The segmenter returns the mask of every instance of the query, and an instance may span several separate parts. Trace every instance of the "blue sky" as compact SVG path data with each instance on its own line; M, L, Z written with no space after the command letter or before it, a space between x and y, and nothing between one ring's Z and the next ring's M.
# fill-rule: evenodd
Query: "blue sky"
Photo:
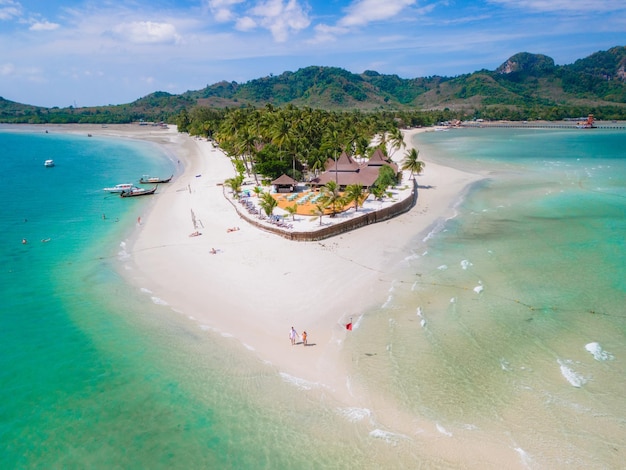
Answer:
M516 52L542 53L553 58L557 64L568 64L603 49L626 44L626 0L487 0L483 1L361 0L0 0L0 96L9 100L41 106L84 106L128 103L157 90L176 94L199 89L221 80L241 82L312 65L339 66L357 74L369 70L411 78L435 75L454 76L485 68L493 70Z

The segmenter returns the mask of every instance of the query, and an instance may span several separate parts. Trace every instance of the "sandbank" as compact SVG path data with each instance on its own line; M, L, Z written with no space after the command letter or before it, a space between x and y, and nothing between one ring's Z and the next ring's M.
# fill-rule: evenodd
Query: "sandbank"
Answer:
M411 240L425 238L435 227L454 215L456 205L467 187L483 176L435 164L422 151L419 158L426 163L424 173L418 177L418 198L415 207L398 217L318 242L294 242L256 228L240 218L224 194L223 182L234 175L234 168L228 157L206 140L179 133L173 125L168 128L133 125L66 125L45 127L61 131L146 140L158 144L178 165L179 172L169 184L161 185L141 216L141 221L127 242L128 259L123 274L133 284L163 301L174 311L196 321L204 330L230 337L241 344L243 354L253 354L280 372L322 385L341 401L347 402L353 392L346 387L347 367L339 358L343 342L350 333L344 326L352 319L356 322L363 311L381 303L389 288L388 273L405 258ZM300 333L307 330L309 346L291 345L288 334L292 326ZM423 129L404 131L407 146L394 154L394 160L400 161L411 146L412 136Z

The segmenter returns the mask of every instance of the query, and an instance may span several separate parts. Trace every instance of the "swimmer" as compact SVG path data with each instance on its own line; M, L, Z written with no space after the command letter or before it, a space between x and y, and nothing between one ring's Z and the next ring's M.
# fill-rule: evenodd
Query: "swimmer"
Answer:
M26 244L28 243L26 238L23 238L22 240L22 244Z
M45 238L47 239L42 239L41 241L42 243L46 243L50 241L51 239L49 238Z

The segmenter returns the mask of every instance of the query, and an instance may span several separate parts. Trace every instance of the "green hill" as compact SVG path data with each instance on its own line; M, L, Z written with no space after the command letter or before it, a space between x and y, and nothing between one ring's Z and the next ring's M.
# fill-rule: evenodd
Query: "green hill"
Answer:
M156 121L170 120L182 110L200 106L219 108L249 106L260 107L268 105L281 106L289 104L329 110L396 111L418 110L422 111L441 110L453 111L467 115L488 114L494 118L503 113L510 117L517 112L523 119L532 114L557 119L569 114L578 115L594 112L600 117L626 119L626 47L618 46L606 51L597 52L572 64L556 66L553 59L544 55L525 52L514 54L494 71L484 70L455 77L433 77L405 79L372 71L356 74L337 67L312 66L252 80L242 83L222 81L198 90L175 95L163 92L156 92L128 104L85 108L40 108L12 102L0 98L0 122L129 122L141 119Z

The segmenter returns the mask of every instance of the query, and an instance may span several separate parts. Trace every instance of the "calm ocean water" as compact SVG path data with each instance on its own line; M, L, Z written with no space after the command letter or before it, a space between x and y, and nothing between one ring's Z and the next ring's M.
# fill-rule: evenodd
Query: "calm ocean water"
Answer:
M489 170L489 178L475 186L458 207L458 215L436 229L429 236L417 238L403 268L390 274L390 292L382 307L362 317L359 342L352 345L354 354L378 354L372 360L359 362L363 379L386 386L386 392L418 416L432 419L444 437L480 434L481 438L517 450L519 462L532 468L618 468L623 465L622 444L626 439L626 303L626 132L615 130L583 132L579 130L462 129L416 135L417 146L438 162L472 170Z
M172 174L173 164L154 147L144 143L96 137L21 132L0 128L0 151L7 179L0 188L3 235L0 244L1 271L0 340L0 468L376 468L455 467L455 457L434 457L420 449L420 441L358 404L353 408L337 405L320 389L279 374L244 350L239 343L206 332L147 292L130 287L118 276L125 256L124 241L151 201L104 195L102 186L135 181L143 174ZM352 380L368 385L414 421L436 423L438 437L451 442L469 435L513 451L517 458L510 465L534 468L618 468L622 461L621 448L626 436L626 406L622 397L626 384L626 280L626 132L481 129L419 135L418 146L441 162L471 169L491 169L490 178L474 188L458 206L458 215L427 236L417 234L402 266L388 268L389 292L381 292L381 306L364 313L344 349L355 370ZM43 168L46 158L54 158L57 167Z

